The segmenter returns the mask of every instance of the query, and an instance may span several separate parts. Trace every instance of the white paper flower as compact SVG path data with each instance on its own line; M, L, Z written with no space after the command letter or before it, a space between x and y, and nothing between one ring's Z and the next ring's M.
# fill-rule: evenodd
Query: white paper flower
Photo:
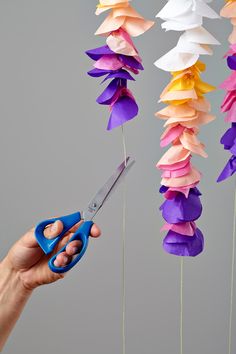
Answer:
M178 31L182 31L195 28L202 26L204 17L214 19L219 18L219 16L207 3L212 2L207 0L169 0L162 10L156 16L166 21L162 24L162 28L166 29L167 31L171 30Z
M184 32L180 37L176 47L171 50L155 62L155 65L159 68L166 71L178 71L183 70L195 64L199 58L200 55L212 55L212 50L208 45L219 45L220 43L206 30L202 26L197 28L191 29Z

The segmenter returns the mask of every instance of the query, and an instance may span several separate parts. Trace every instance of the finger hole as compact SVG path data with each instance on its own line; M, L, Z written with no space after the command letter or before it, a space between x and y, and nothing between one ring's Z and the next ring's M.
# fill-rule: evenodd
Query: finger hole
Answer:
M49 239L52 239L58 236L63 230L63 224L60 220L56 220L54 223L47 225L47 226L44 231L44 236Z
M82 242L79 240L75 240L71 242L67 245L66 249L66 253L70 256L72 256L76 254L80 251L82 246Z
M70 263L72 258L65 252L63 252L59 254L56 258L54 262L54 265L57 267L64 267L68 264Z

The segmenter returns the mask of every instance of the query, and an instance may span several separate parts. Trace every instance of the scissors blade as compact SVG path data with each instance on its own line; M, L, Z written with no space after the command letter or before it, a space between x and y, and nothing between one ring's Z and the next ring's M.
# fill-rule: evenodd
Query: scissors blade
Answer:
M117 187L124 178L127 173L129 172L133 165L134 165L135 161L130 159L130 157L126 157L128 158L118 167L114 173L108 180L101 189L97 192L96 196L92 199L88 206L84 211L83 214L83 218L85 221L92 220L104 204L105 202L111 194Z

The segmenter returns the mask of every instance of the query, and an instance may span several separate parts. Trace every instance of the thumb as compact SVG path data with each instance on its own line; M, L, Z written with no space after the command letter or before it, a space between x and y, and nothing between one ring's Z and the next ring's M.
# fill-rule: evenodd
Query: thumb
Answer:
M47 227L44 232L44 236L49 239L52 239L58 236L63 230L63 224L59 219L52 224Z

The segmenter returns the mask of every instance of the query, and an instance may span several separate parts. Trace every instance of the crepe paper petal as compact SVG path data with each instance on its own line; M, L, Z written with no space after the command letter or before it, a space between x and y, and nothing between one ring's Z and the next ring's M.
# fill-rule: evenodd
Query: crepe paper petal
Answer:
M100 77L108 74L112 71L108 70L104 70L96 69L97 68L90 70L88 73L88 75L92 77L97 77L95 78Z
M230 150L231 153L235 156L236 156L236 141L232 146Z
M161 168L161 166L170 165L172 165L186 160L191 154L192 153L188 150L184 149L184 147L180 144L179 144L171 147L163 156L159 161L157 165L157 167Z
M126 80L130 80L135 81L135 80L127 71L122 69L113 71L114 70L106 70L96 69L96 68L88 72L88 76L89 75L92 77L99 77L107 75L107 77L102 81L104 82L108 80L109 79L118 78Z
M233 123L230 129L226 130L228 131L222 136L220 143L224 145L224 149L226 150L230 150L235 143L236 135L236 123Z
M112 55L106 55L102 56L99 60L98 59L94 65L95 68L103 70L118 70L122 68L123 67L123 63L121 62L116 54Z
M190 155L187 151L183 157L183 159L179 161L171 163L166 162L161 159L156 166L159 169L163 171L173 171L184 168L188 165L191 159L191 153ZM177 160L179 159L177 156ZM180 154L179 156L181 156Z
M234 72L226 79L225 80L219 87L224 90L228 91L232 91L236 90L236 71L232 71Z
M163 119L167 120L173 117L175 119L182 119L180 120L187 119L196 119L199 115L200 114L205 113L203 114L208 113L209 109L203 106L202 107L199 105L196 110L194 105L193 107L194 102L196 102L199 100L191 100L193 101L188 101L187 103L179 105L170 105L164 108L155 114L155 115L161 119Z
M100 0L99 4L97 6L96 14L99 15L104 12L110 9L120 7L128 7L129 5L129 1L127 0Z
M94 68L87 73L92 77L100 77L105 76L103 83L108 80L112 80L105 90L97 99L98 104L108 105L111 113L108 124L107 131L124 124L138 115L138 106L131 92L127 88L127 80L136 81L131 74L139 74L139 70L144 70L141 57L139 55L138 51L133 42L131 36L135 37L142 34L153 26L154 22L146 20L131 6L128 0L100 0L97 6L96 14L98 15L110 10L110 12L107 17L96 32L96 35L106 36L106 45L86 51L86 53L91 59L95 61Z
M146 20L137 12L130 6L123 7L113 8L108 16L102 24L95 33L95 35L108 35L112 32L117 30L121 28L125 30L130 36L136 37L144 33L148 30L154 25L153 21Z
M212 55L213 53L213 51L211 47L207 45L205 45L194 43L188 43L188 45L186 45L186 42L183 37L180 37L178 44L178 51L181 53L186 53L186 50L188 53L195 54L197 53L200 57L200 55Z
M221 108L222 112L226 112L230 110L236 99L236 91L229 91L226 95L222 103Z
M219 18L219 15L207 5L204 1L198 0L188 0L184 1L180 0L169 0L162 10L155 16L167 21L161 26L165 29L170 30L181 31L201 26L203 21L203 17L214 19Z
M211 122L215 119L215 116L201 112L200 112L193 117L173 118L169 118L166 122L164 126L165 127L171 126L176 124L180 124L185 127L190 129L199 127L201 125L207 124Z
M204 28L202 27L199 27L185 31L183 35L180 37L186 41L193 43L212 45L220 45L220 42L210 33Z
M110 79L117 78L127 80L135 81L135 79L125 70L120 69L120 70L114 72L110 72L108 75L103 81L104 82Z
M163 185L162 185L159 190L160 193L162 194L166 193L169 189L169 187L167 187Z
M193 117L196 115L196 111L194 108L190 107L190 105L186 103L178 106L172 105L167 106L155 114L155 115L161 119L168 119L171 117L179 118L186 117Z
M143 66L142 65L137 59L136 57L132 57L123 55L120 55L119 57L121 61L122 61L125 66L139 70L144 70Z
M236 6L234 1L230 1L232 2L227 2L221 11L221 16L227 18L231 19L231 22L233 26L233 31L231 35L230 35L228 40L229 40L230 43L235 44L236 42L236 19L235 21L236 15Z
M114 52L106 45L94 49L88 50L85 53L93 60L98 60L104 55L114 55Z
M234 55L236 54L236 43L232 44L231 44L229 49L224 56L224 58L228 58L226 57ZM236 22L235 23L236 25Z
M166 93L161 96L160 102L174 104L183 104L189 101L189 100L193 100L198 98L195 88L191 90L175 91L171 91Z
M95 35L103 35L107 36L112 32L117 30L123 26L125 22L126 18L125 16L115 18L113 17L113 13L111 12L102 24L95 33Z
M234 100L232 105L231 107L227 113L227 115L225 117L225 122L230 122L228 123L236 122L236 109L235 100Z
M235 18L236 16L236 10L235 3L233 2L228 2L222 9L220 13L221 16L227 18Z
M110 34L107 39L107 44L112 51L118 54L121 54L129 56L138 56L138 52L133 43L130 37L123 29L119 29L118 31L115 31Z
M185 32L182 36L181 35L177 44L178 52L181 53L186 53L202 55L212 55L213 53L213 51L208 45L199 43L189 42L186 38Z
M206 124L211 121L215 119L215 117L206 113L210 111L210 106L209 102L203 99L189 101L185 104L177 105L170 105L155 114L159 119L167 120L165 127L171 124L178 123L178 122L183 125L184 122L189 120L200 121L197 125Z
M186 198L188 198L190 191L198 185L198 182L194 183L187 186L181 187L168 187L168 191L164 194L165 199L173 199L178 193L182 193Z
M173 231L169 231L163 242L163 247L166 252L177 256L186 257L195 257L202 253L204 248L204 238L202 232L198 229L196 229L195 235L191 237L182 235L177 233Z
M111 115L109 121L108 125L107 130L110 130L123 125L125 123L137 116L139 111L138 106L134 99L130 97L126 96L121 96L116 102L113 106Z
M179 125L177 125L177 126L169 128L167 128L167 130L165 132L161 137L161 141L160 146L163 147L167 146L168 145L172 142L182 134L185 128L183 126Z
M164 170L161 177L164 178L178 178L187 175L191 172L191 164L189 163L185 166L183 167L178 169L172 170Z
M232 156L227 163L217 180L217 182L221 182L227 179L232 176L233 176L236 171L236 156Z
M187 199L182 193L178 193L174 199L165 201L160 208L163 217L168 224L176 224L184 222L190 222L199 219L202 213L202 205L200 199L200 194L196 187L195 189L191 189Z
M120 83L118 79L115 79L111 81L111 82L103 92L97 99L97 103L105 105L110 105L112 102L115 95L117 95L117 91L120 87Z
M176 47L171 50L155 62L155 65L159 68L166 71L174 71L172 72L183 70L192 66L198 61L200 55L212 55L212 50L207 45L200 42L196 43L197 42L190 42L189 40L190 36L186 35L186 31L180 38ZM215 45L220 43L215 40Z
M199 58L199 54L185 53L183 53L179 52L177 47L175 47L156 61L154 64L156 67L160 69L168 72L171 71L177 71L184 70L185 68L193 66L197 61Z
M236 43L236 27L234 27L232 32L229 37L229 41L231 44ZM236 24L233 25L236 26Z
M93 60L98 61L105 56L108 60L110 56L112 61L115 55L117 59L117 60L121 61L124 65L128 66L134 69L142 70L144 69L140 61L141 60L138 56L132 57L124 55L120 55L111 51L109 47L107 45L101 47L86 51L86 54Z
M183 147L188 150L205 158L209 157L208 156L204 150L204 148L205 146L199 141L194 133L186 130L183 133L180 137L179 139Z
M196 226L195 222L185 222L187 223L170 224L166 224L162 227L161 231L169 231L171 230L177 233L186 236L190 236L188 237L194 236L196 230Z
M108 6L113 7L111 6L119 5L120 8L121 4L122 4L123 7L123 4L127 4L127 7L130 0L99 0L99 5L98 3L97 8L100 8L106 6L104 7Z
M236 56L232 55L234 56L230 56L227 58L227 62L228 66L231 70L236 70Z
M200 172L196 169L192 167L191 172L188 174L182 177L176 178L164 178L161 180L161 184L165 185L168 187L184 187L200 182L201 176Z
M211 105L209 101L205 98L203 97L189 102L188 101L188 105L196 110L201 112L205 112L206 113L211 111Z
M205 70L205 66L202 66L202 63L198 61L194 66L185 70L180 72L176 72L172 73L173 78L169 84L166 87L161 94L161 101L165 102L169 102L174 105L176 101L180 100L182 104L189 100L201 98L205 94L214 90L215 87L205 82L200 79L200 73Z
M127 19L123 27L131 36L135 37L139 36L143 34L151 28L154 24L154 22L152 21L147 20L143 19L135 19L131 18L133 19Z
M167 30L181 31L185 31L181 36L176 46L154 63L160 69L167 71L180 71L192 66L198 61L200 55L211 55L213 50L207 45L219 45L218 40L212 36L209 32L202 27L203 17L214 19L219 18L218 14L213 10L202 0L188 0L184 1L180 0L169 0L162 10L156 15L167 22L162 23L162 28Z

